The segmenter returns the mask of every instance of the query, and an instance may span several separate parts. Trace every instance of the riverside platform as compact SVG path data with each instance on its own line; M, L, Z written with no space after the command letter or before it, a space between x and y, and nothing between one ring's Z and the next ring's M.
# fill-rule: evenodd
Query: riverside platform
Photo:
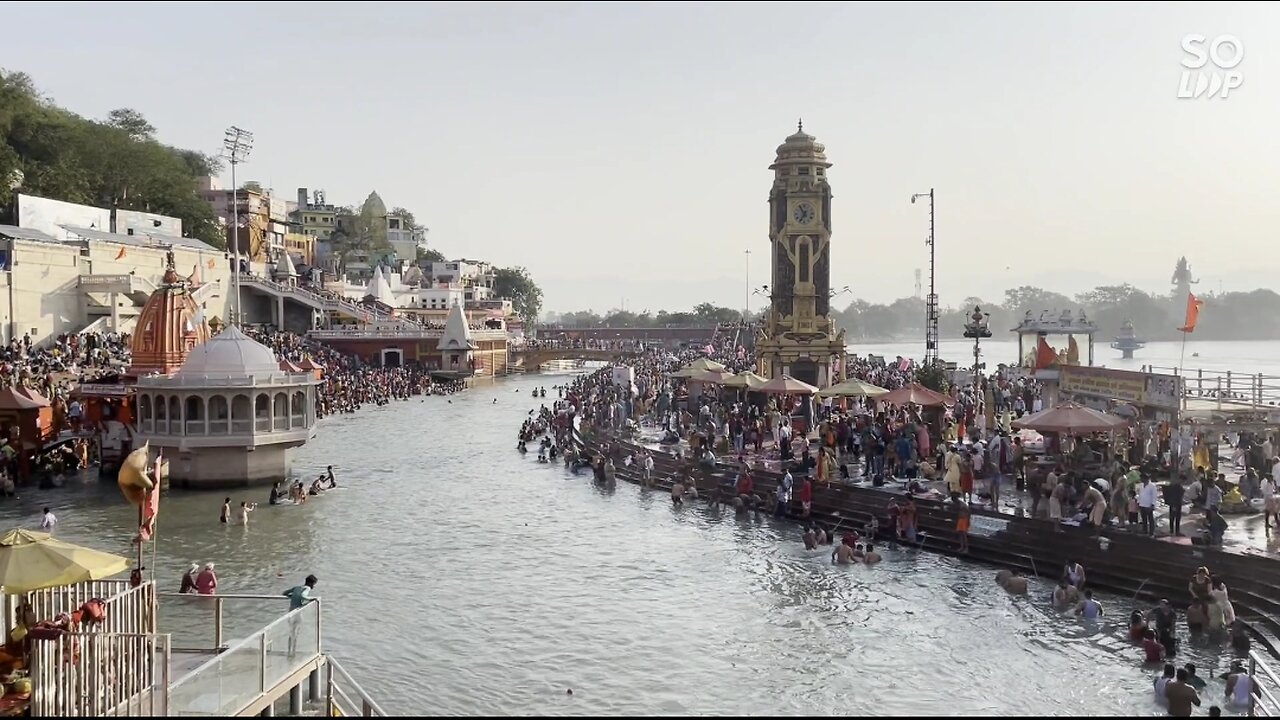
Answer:
M151 581L133 587L126 581L105 580L37 591L21 597L5 596L5 635L14 628L18 603L25 597L37 619L51 619L61 613L71 613L93 598L105 600L104 622L48 640L32 640L28 666L32 686L26 709L30 715L48 717L157 716L273 716L279 708L291 715L352 716L382 716L386 714L323 648L321 641L321 601L292 610L283 596L217 595L206 596L160 593ZM229 641L223 637L228 613L237 628L257 627L246 637ZM174 629L163 633L159 621L161 607Z

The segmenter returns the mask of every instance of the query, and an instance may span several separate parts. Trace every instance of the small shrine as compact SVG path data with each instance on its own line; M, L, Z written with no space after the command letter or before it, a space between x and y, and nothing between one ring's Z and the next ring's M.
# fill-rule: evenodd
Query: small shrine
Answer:
M1087 365L1094 365L1095 335L1098 330L1096 323L1088 318L1083 309L1079 311L1078 316L1068 309L1060 313L1045 311L1036 316L1032 311L1027 311L1018 326L1011 330L1018 335L1018 352L1019 364L1025 367L1044 369L1052 365L1082 365L1077 337L1085 337L1087 344ZM1053 348L1047 339L1052 336L1067 336L1067 347L1059 349ZM1025 347L1028 336L1034 339L1030 348ZM1054 357L1049 358L1050 351Z
M236 327L232 326L194 349L174 374L139 377L136 387L138 436L169 458L169 482L177 487L210 488L268 484L288 477L291 450L306 443L313 436L316 419L316 373L291 364L282 365L270 348L248 337Z
M441 356L441 368L444 372L471 375L474 371L473 353L476 349L461 304L454 304L450 309L443 334L438 345Z

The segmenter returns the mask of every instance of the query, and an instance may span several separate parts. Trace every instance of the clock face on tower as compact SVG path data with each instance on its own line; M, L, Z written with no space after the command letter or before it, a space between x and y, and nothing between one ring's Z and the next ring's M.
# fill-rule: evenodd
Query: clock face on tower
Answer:
M816 214L812 205L808 203L803 202L796 205L794 209L793 216L797 223L805 225L811 224L816 218Z

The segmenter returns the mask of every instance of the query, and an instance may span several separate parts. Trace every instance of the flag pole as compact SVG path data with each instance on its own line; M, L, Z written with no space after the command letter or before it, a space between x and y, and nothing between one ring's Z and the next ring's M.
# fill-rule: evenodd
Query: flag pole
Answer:
M1184 326L1181 333L1182 336L1181 341L1180 357L1177 371L1177 375L1181 375L1183 368L1185 357L1185 347L1188 334Z

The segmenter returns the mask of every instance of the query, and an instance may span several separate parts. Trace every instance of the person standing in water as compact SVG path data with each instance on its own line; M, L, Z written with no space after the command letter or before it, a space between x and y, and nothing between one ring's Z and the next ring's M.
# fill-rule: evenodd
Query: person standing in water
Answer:
M969 549L968 542L968 534L970 526L970 519L971 511L967 502L961 501L956 503L957 512L956 529L959 545L959 552L964 553L968 553Z
M58 520L49 507L44 507L42 519L40 526L41 530L48 533L52 533L58 522Z
M1097 601L1093 599L1092 590L1084 590L1084 599L1077 609L1077 614L1087 620L1094 620L1099 619L1105 614L1102 605Z
M187 571L182 576L179 593L182 594L189 594L196 593L197 589L195 577L199 569L198 564L192 563Z
M247 527L249 523L249 513L256 510L257 504L255 503L249 503L246 501L242 501L239 512L240 512L240 524Z
M222 506L220 517L220 523L225 525L230 523L231 513L231 497L226 497Z

